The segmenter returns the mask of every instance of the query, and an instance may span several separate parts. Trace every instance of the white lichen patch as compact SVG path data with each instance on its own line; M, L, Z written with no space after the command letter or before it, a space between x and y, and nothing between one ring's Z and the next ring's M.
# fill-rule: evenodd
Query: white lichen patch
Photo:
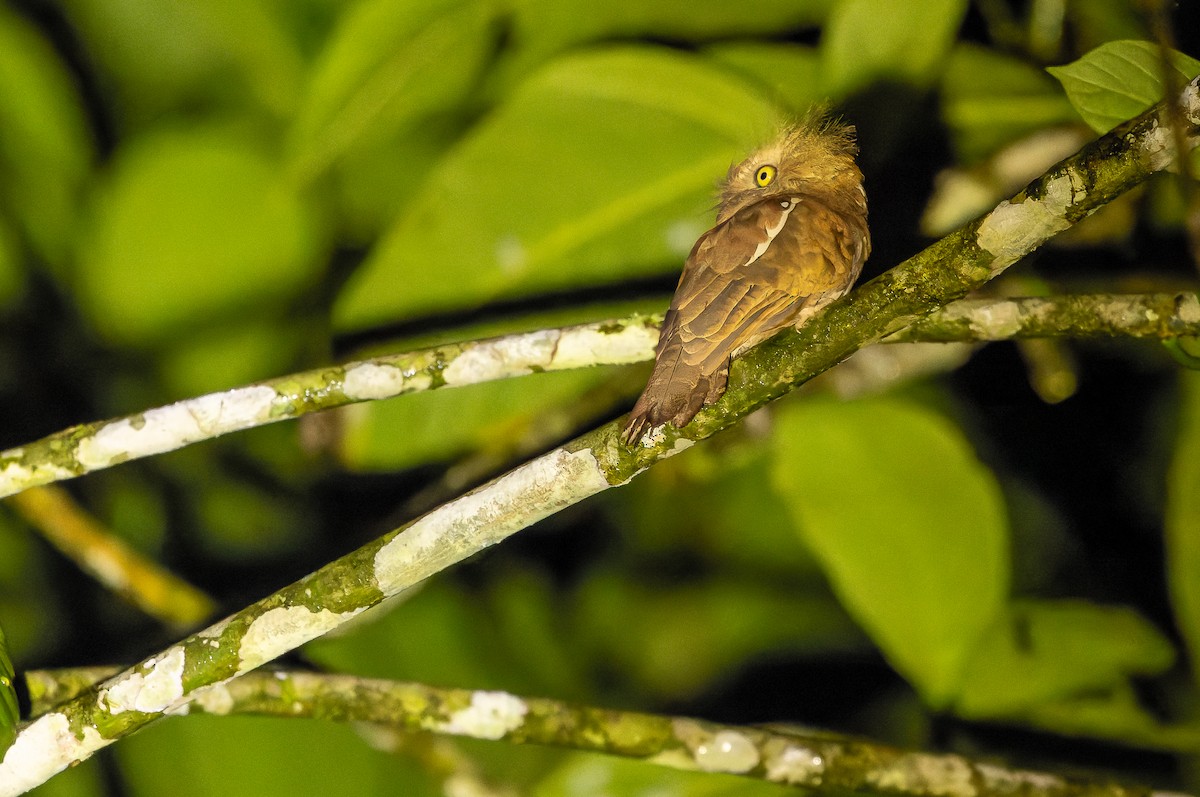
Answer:
M392 365L364 362L347 367L344 373L343 384L343 392L347 398L354 400L375 400L393 397L402 393L428 389L432 381L428 374L406 374L404 370Z
M779 750L768 750L765 757L766 776L769 780L781 783L815 785L820 783L826 765L823 756L808 748L793 744L786 744Z
M39 717L21 730L13 744L7 750L0 765L0 797L9 797L21 794L41 784L71 764L84 760L109 743L94 728L84 727L81 740L72 732L68 718L63 713L53 712Z
M362 609L339 613L324 609L314 611L304 606L287 606L268 610L252 622L243 635L239 648L239 674L249 671L339 626L358 614Z
M710 739L697 743L691 750L697 767L702 771L739 774L747 772L757 766L760 760L759 750L744 734L730 730L722 730L713 735Z
M1176 160L1176 150L1174 133L1169 126L1162 124L1156 119L1145 134L1141 141L1141 148L1147 162L1152 170L1157 171L1172 169Z
M185 662L185 652L182 646L174 646L160 657L148 660L140 667L140 671L118 677L99 691L99 703L113 716L128 711L137 711L145 713L158 713L166 711L183 696L182 678Z
M75 459L88 470L102 468L117 462L171 451L192 442L259 425L269 420L277 392L265 386L252 386L198 397L106 424L91 436L80 439Z
M553 367L557 369L576 368L599 364L624 364L645 361L653 358L659 331L642 323L625 324L622 329L605 331L607 325L594 325L564 330L554 356Z
M374 561L375 576L380 591L390 596L447 566L501 540L527 526L610 486L591 451L585 450L572 453L559 448L425 515L387 543L377 552Z
M442 374L447 385L452 386L471 384L530 373L533 367L545 368L549 366L560 334L558 330L548 329L481 342L465 350L446 366Z
M0 497L11 495L28 488L70 478L76 475L70 469L46 463L36 464L30 467L16 461L9 461L0 468ZM4 452L3 457L20 457L22 449L15 449Z
M448 733L493 740L499 739L521 726L528 711L526 703L513 695L501 692L476 691L472 695L470 705L454 712L447 721L438 725L438 730Z
M1071 226L1066 216L1066 210L1083 196L1083 188L1075 184L1069 171L1047 181L1042 199L1027 198L1019 203L1003 201L982 221L977 233L977 245L994 256L993 273L1002 270L1053 236Z
M965 760L951 756L942 756L913 753L898 758L886 769L877 772L868 779L873 787L883 791L912 793L917 792L944 797L974 797L977 792L974 782L972 768Z
M227 715L234 709L235 701L226 684L221 683L199 689L192 697L191 703L206 713L217 715Z
M1182 323L1193 324L1200 323L1200 296L1194 293L1182 296L1177 302L1177 316Z
M1013 301L999 301L989 303L981 307L977 307L968 320L971 331L977 338L1001 340L1010 337L1020 330L1022 323L1022 316L1019 304Z

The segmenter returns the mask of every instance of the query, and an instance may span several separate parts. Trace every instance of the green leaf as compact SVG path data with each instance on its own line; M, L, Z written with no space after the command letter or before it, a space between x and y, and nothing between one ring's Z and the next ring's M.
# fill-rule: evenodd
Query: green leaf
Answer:
M867 642L825 591L798 589L784 581L770 582L757 572L747 577L715 576L667 585L633 582L626 571L602 570L592 571L578 594L575 613L580 631L579 643L590 661L606 661L619 672L623 681L636 685L657 700L690 700L710 689L753 657L793 655L821 655L864 651Z
M2 628L0 628L0 759L16 738L17 726L20 721L20 712L15 687L16 672L8 648L7 642Z
M704 50L707 55L733 72L760 86L779 104L796 114L802 114L812 106L822 103L827 99L820 85L820 64L817 52L814 48L790 44L733 42L713 45Z
M320 232L315 215L282 178L276 165L243 137L203 127L197 130L163 132L133 140L118 156L108 185L96 198L90 242L81 259L78 286L79 300L105 335L116 341L140 344L160 340L191 325L261 313L265 302L280 302L313 280L318 261Z
M379 141L432 112L459 104L472 86L491 46L492 3L485 0L462 3L451 0L425 0L399 3L394 0L372 0L350 8L314 68L312 81L289 136L291 152L289 169L306 182L351 149Z
M1179 429L1175 438L1175 451L1168 476L1165 521L1167 572L1176 624L1189 650L1189 659L1193 664L1193 677L1200 683L1200 602L1200 519L1200 373L1180 372L1182 390Z
M978 461L959 429L935 412L894 399L873 399L841 404L830 401L808 401L783 408L778 417L773 482L797 522L802 535L821 562L843 604L880 647L893 666L915 686L929 705L943 708L956 695L964 667L976 643L1001 610L1008 590L1010 566L1004 505L993 475Z
M889 0L844 0L835 6L821 39L822 88L829 97L836 100L847 96L878 80L907 83L919 88L929 87L940 73L946 55L950 50L967 9L967 0L935 0L919 3L897 4Z
M1075 122L1077 114L1054 82L1040 69L1022 60L972 44L959 44L950 54L941 84L943 114L961 159L970 163L991 154L1007 143L1046 127Z
M443 461L509 436L504 430L514 430L552 409L571 403L607 377L603 372L580 370L534 374L520 378L421 393L358 405L344 415L345 425L340 454L343 464L355 471L390 471L432 462Z
M554 64L525 84L440 163L403 215L348 284L335 305L335 324L342 329L379 323L420 312L472 305L503 295L611 281L633 275L678 267L698 235L711 224L712 185L747 148L771 133L773 107L742 84L694 57L656 48L623 47L575 55Z
M522 75L554 54L585 42L639 37L663 40L701 41L789 33L822 23L837 0L758 0L750 11L743 5L722 0L661 0L654 2L639 0L607 0L603 4L584 0L516 0L513 4L513 41L516 51L512 59L500 65L506 75Z
M1170 642L1138 613L1123 607L1100 607L1080 601L1018 602L985 636L972 657L954 710L961 715L975 719L1020 717L1046 704L1125 687L1128 677L1160 674L1173 664L1175 654Z
M157 124L163 116L172 112L238 108L277 118L291 114L299 98L305 65L294 30L294 5L262 0L217 0L182 5L171 0L65 0L65 13L87 48L89 61L94 61L108 89L114 92L126 130Z
M373 750L348 724L244 716L232 717L195 715L155 724L153 728L122 741L116 748L122 779L131 795L171 794L176 797L288 797L325 794L367 795L380 794L428 795L437 793L433 779L410 758Z
M10 216L38 256L61 270L73 249L76 222L82 191L92 169L93 147L79 96L66 69L39 34L5 7L0 7L0 175L0 214Z
M1057 67L1050 67L1046 70L1061 82L1070 100L1084 120L1097 132L1106 132L1120 123L1141 113L1164 96L1162 53L1157 45L1146 41L1124 40L1103 44L1072 63ZM1172 50L1167 56L1168 62L1182 84L1200 73L1200 61Z

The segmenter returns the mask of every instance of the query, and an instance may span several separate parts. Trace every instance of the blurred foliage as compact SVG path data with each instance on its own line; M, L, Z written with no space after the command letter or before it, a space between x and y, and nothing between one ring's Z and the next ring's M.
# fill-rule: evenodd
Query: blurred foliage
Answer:
M990 205L1061 156L1058 147L1135 114L1200 65L1179 52L1163 63L1142 4L1127 0L951 0L905 4L876 0L664 0L294 0L206 0L12 0L0 6L0 403L8 447L71 425L328 362L356 342L393 349L663 306L683 257L711 220L712 189L726 168L783 120L826 102L860 130L878 273L927 243L917 224L938 180L985 173L937 215ZM600 500L569 510L302 653L314 667L741 721L821 724L908 744L958 746L1021 757L1049 732L1170 755L1199 748L1195 662L1200 653L1200 387L1155 345L1065 343L1078 372L1076 396L1045 406L1012 344L991 345L958 371L853 402L797 395ZM123 538L236 609L356 546L473 479L620 411L640 386L644 368L556 374L408 397L234 436L77 480L71 493ZM416 738L398 755L374 751L349 729L324 724L206 717L168 720L41 787L37 794L444 793L447 755ZM16 668L122 661L160 647L170 636L73 570L8 510L0 515L0 618ZM1183 233L1188 188L1167 175L1070 251L1054 248L1019 267L1011 290L1197 286ZM456 742L453 771L472 770L499 793L717 795L779 789L583 756ZM1185 790L1176 758L1125 756L1131 778L1151 774ZM1167 21L1183 54L1200 52L1196 12L1183 3ZM1110 747L1061 747L1064 766L1110 764ZM989 737L995 723L1031 731L1033 741Z

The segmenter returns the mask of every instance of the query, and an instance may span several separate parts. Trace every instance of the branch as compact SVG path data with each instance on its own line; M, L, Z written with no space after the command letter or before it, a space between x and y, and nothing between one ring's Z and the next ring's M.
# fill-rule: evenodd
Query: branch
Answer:
M128 416L76 426L0 454L0 497L239 431L355 403L445 387L456 387L542 372L602 365L630 364L652 359L662 315L640 315L445 345L316 369L189 399ZM1018 299L957 301L912 326L880 340L885 343L999 340L1017 337L1099 336L1164 337L1200 334L1200 307L1194 293L1134 295L1104 294Z
M681 770L723 773L810 789L916 797L1008 797L1015 794L1035 794L1040 797L1149 797L1151 789L1069 779L1052 774L1019 770L958 755L906 751L865 740L823 732L733 726L689 718L577 706L553 699L524 697L504 692L431 687L422 684L298 671L272 670L252 673L207 690L190 704L188 713L245 714L385 724L408 732L427 732L479 739L550 746L623 757ZM31 672L26 675L35 710L49 710L54 702L70 696L98 674L93 669Z
M184 630L212 616L216 604L205 593L137 552L115 537L98 521L79 506L63 488L51 485L25 491L12 497L10 505L49 542L65 556L107 588L112 590L149 615Z
M101 748L198 698L206 689L243 674L347 622L362 611L555 512L629 480L648 467L735 423L738 419L843 360L859 348L895 332L982 285L1038 246L1172 161L1165 153L1172 137L1159 124L1159 105L1061 162L1011 200L829 306L798 331L787 331L755 348L734 364L725 396L681 430L668 425L647 437L634 451L619 442L620 420L606 424L516 469L333 562L301 580L116 675L108 681L20 728L0 767L0 795L20 794ZM1181 98L1190 124L1200 130L1200 80L1195 79ZM230 415L242 418L246 407L233 407ZM221 423L223 412L206 418Z

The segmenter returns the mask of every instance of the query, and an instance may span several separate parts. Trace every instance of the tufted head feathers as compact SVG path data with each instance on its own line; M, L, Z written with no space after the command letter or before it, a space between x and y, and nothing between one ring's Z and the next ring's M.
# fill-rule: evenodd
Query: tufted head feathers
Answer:
M717 221L723 222L742 208L767 196L784 194L825 196L849 190L854 194L861 194L862 175L854 161L857 151L853 127L815 114L782 130L776 138L730 169L721 187Z

